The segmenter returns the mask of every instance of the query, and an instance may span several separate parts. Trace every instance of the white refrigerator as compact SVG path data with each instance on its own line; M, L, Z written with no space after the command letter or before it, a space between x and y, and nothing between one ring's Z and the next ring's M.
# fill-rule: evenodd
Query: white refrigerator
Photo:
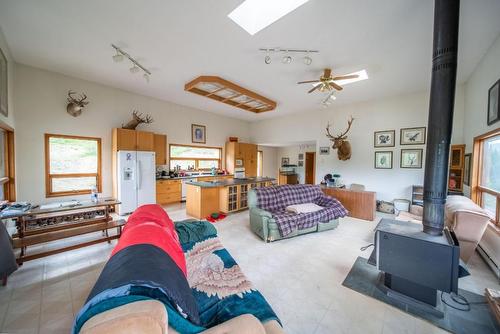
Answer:
M156 203L156 184L155 152L131 151L117 151L117 200L122 203L118 206L118 214L121 215L132 213L138 207L145 204L152 204Z

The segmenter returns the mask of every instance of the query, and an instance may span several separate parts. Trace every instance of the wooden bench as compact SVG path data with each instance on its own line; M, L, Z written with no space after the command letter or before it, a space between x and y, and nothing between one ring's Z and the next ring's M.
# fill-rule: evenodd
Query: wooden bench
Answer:
M122 219L106 222L94 223L90 225L80 225L63 229L54 229L40 233L25 236L22 238L17 238L13 239L13 244L14 248L26 249L26 247L48 242L59 240L72 237L90 233L103 231L105 232L105 236L91 240L51 250L28 255L24 254L17 259L17 262L21 264L26 261L32 260L51 255L92 245L103 242L109 242L120 237L122 228L125 225L126 221ZM109 236L108 230L112 229L117 228L117 234Z

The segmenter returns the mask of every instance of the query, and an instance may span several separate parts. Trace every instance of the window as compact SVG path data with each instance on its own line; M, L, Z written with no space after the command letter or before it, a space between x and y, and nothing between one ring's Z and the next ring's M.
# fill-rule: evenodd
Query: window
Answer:
M499 225L500 205L500 128L474 139L473 165L471 191L472 199L487 211L493 217L496 224Z
M183 170L193 169L196 170L208 170L212 168L221 168L221 163L222 149L217 147L188 146L186 145L170 144L170 168L173 169L178 166Z
M101 192L101 139L97 138L72 136L45 134L46 177L46 197L65 196L90 193L91 188L95 186Z

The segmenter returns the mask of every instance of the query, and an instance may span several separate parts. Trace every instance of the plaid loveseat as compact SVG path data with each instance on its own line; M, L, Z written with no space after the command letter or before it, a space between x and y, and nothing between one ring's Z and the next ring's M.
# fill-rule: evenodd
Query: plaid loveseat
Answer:
M343 217L347 215L347 211L339 201L323 193L319 186L311 185L283 185L252 189L249 194L250 220L251 229L258 235L266 241L272 241L307 233L331 229L338 226L338 218ZM295 204L303 204L306 203L314 203L324 208L316 212L296 214L286 211L286 207Z

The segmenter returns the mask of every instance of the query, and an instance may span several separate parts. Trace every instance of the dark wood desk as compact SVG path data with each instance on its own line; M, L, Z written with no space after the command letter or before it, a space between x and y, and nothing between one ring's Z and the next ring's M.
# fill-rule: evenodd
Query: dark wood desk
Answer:
M121 229L125 222L124 220L113 220L110 215L111 207L121 203L115 200L104 199L97 202L83 201L79 202L79 205L44 209L37 208L8 217L16 220L17 233L12 236L13 242L13 247L20 249L20 256L16 259L19 264L27 261L87 246L102 242L109 242L114 239L118 239L121 235ZM39 244L99 231L103 231L103 237L76 243L71 245L59 248L27 255L27 247ZM108 230L114 228L118 229L116 235L109 235Z
M322 189L325 194L333 197L340 201L345 208L349 211L349 216L360 219L372 221L375 219L376 201L376 193L369 191L359 191L340 188L322 186Z

